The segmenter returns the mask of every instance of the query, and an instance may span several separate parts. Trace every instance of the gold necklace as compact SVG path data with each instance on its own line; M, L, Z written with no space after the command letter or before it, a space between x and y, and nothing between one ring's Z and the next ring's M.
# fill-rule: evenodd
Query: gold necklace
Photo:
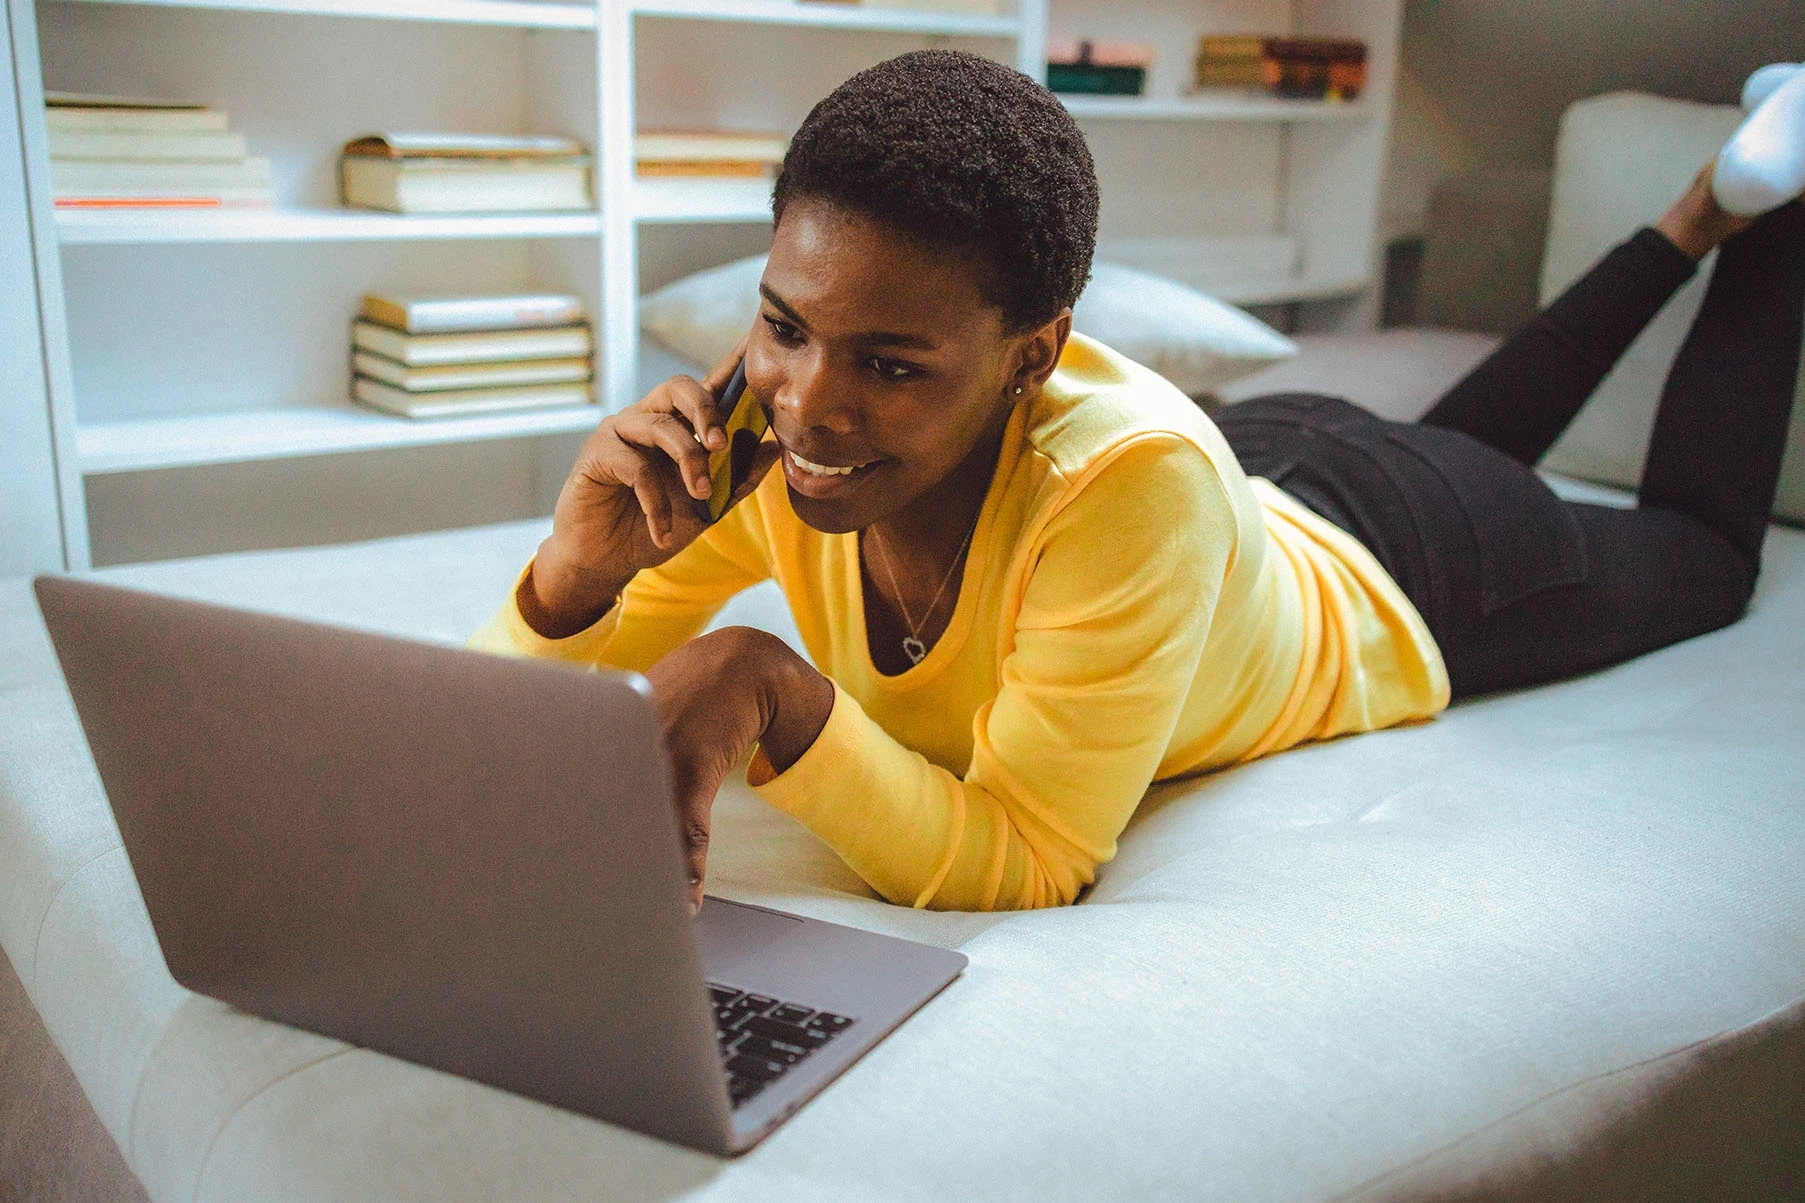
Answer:
M910 633L902 640L902 649L912 666L917 665L925 658L928 649L919 637L919 632L935 611L965 553L972 542L978 520L982 513L982 506L974 519L926 611L919 623L911 617L894 573L889 552L876 525L868 527L878 551L895 600Z

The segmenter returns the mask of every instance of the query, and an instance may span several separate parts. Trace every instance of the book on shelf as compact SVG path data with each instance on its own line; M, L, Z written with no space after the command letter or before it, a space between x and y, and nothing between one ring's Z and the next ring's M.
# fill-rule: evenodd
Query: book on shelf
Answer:
M47 127L50 131L144 133L222 132L228 129L227 115L200 102L117 97L50 91L45 94Z
M1051 91L1095 95L1140 95L1144 88L1146 76L1155 56L1155 47L1148 43L1098 40L1056 35L1047 41L1047 86Z
M1312 38L1237 34L1233 35L1207 35L1200 39L1195 66L1195 80L1198 87L1253 87L1285 98L1343 100L1355 100L1366 85L1367 48L1361 40L1342 38Z
M111 197L72 196L55 198L54 204L57 209L107 210L130 209L191 209L228 207L220 197L180 196L163 196L157 197L135 196Z
M86 108L131 109L174 111L201 111L210 108L205 102L187 99L140 97L129 97L112 94L71 92L64 90L46 89L43 94L46 108Z
M565 294L520 294L485 296L413 296L366 294L362 299L362 317L397 330L415 334L536 327L567 326L581 321L585 315L581 298Z
M592 404L593 400L588 382L515 387L466 389L424 393L409 392L360 375L353 382L353 398L366 405L399 416L418 419L461 417L542 408L559 408Z
M484 363L589 356L594 349L590 328L583 324L549 328L426 334L410 334L359 318L352 326L352 346L410 366Z
M246 155L245 137L230 130L226 116L199 101L150 99L50 91L45 98L53 200L61 208L269 206L274 201L270 160Z
M721 130L654 130L637 133L634 147L637 174L650 177L671 176L704 176L749 177L773 174L781 164L787 148L787 140L780 134L756 133Z
M530 159L580 157L587 154L583 145L575 139L559 135L510 135L418 132L396 133L391 132L365 135L347 142L343 152L346 156L397 159L419 158L432 159Z
M696 178L701 177L724 178L765 178L774 174L773 165L758 161L673 161L636 163L636 175L642 178Z
M402 213L544 212L591 209L590 162L579 142L563 136L387 133L362 137L347 143L341 162L342 197L346 206Z
M342 166L343 198L346 206L409 214L588 211L592 207L587 158L537 163L525 159L489 163L461 160L346 158Z
M243 134L226 131L139 131L52 129L47 132L51 159L74 160L99 160L243 161L248 153Z
M65 160L51 159L52 191L56 205L77 206L86 201L112 201L121 203L138 200L157 202L181 201L215 205L267 206L273 202L271 162L264 158L248 158L235 162L192 162L108 160Z
M717 130L649 130L636 133L634 145L637 160L728 161L763 161L780 164L787 149L787 139L781 134Z
M356 351L353 355L353 366L357 374L411 393L426 393L453 390L587 382L593 375L592 361L586 356L489 363L460 363L425 366L410 366L367 351Z

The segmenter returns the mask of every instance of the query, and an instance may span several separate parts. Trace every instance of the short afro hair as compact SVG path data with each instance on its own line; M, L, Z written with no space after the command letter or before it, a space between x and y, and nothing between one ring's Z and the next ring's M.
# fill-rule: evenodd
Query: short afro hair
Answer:
M883 223L929 248L972 254L981 267L977 283L983 300L999 308L1011 333L1038 327L1075 302L1089 277L1099 217L1095 165L1080 130L1055 96L1028 76L987 58L959 51L931 50L903 54L853 75L814 107L792 138L773 191L772 210L779 223L789 205L804 198Z

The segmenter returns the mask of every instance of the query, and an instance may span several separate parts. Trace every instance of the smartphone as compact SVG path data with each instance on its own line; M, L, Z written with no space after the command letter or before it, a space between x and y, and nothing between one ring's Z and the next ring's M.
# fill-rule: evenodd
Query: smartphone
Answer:
M765 414L755 395L747 389L744 361L738 364L717 402L718 413L726 436L726 445L722 450L709 453L709 475L712 487L711 495L705 499L691 499L698 517L712 525L726 512L734 494L750 476L758 447L769 427Z

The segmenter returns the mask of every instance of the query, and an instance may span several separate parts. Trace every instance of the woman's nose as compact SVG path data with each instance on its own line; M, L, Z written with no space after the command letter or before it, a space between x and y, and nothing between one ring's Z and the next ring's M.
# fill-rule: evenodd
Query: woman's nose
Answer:
M815 352L794 357L789 364L786 378L773 399L774 406L787 414L791 422L801 427L824 429L836 435L850 434L857 427L857 416L849 401L850 391L821 353Z

